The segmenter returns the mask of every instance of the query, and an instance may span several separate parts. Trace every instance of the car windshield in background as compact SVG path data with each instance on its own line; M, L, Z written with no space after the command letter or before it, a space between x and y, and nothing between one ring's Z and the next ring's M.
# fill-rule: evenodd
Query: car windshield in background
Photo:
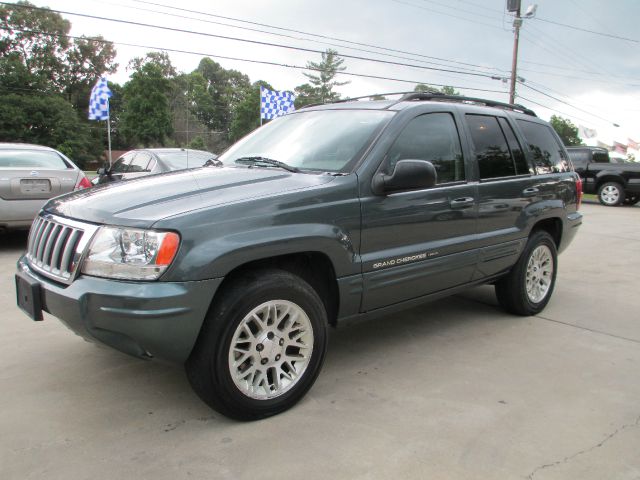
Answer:
M172 170L178 170L190 168L202 167L209 159L215 159L215 155L207 152L179 151L181 152L156 152L157 156Z
M48 169L66 169L71 167L56 153L50 151L24 150L0 150L0 168L13 168L20 169L24 168L29 169L37 168Z
M219 158L225 165L233 166L238 159L259 157L271 159L301 170L337 172L346 172L351 170L360 153L366 146L373 135L379 131L393 115L393 112L365 110L324 110L295 113L275 120L246 137L234 145ZM267 166L258 162L256 165Z

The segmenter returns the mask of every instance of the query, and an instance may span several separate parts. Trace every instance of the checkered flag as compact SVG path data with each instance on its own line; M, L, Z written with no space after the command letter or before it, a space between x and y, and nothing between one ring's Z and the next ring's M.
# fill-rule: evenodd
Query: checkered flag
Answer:
M112 95L112 93L108 86L106 78L100 78L92 89L89 104L89 114L88 116L89 120L109 120L109 99Z
M295 96L293 93L285 91L271 91L261 86L260 90L261 98L261 119L265 119L270 120L289 113L295 111L294 100L295 102Z

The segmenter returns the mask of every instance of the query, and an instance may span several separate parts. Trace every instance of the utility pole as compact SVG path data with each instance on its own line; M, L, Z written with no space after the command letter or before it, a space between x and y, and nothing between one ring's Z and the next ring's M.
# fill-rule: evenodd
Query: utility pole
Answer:
M509 104L515 104L515 91L517 76L517 63L518 57L519 35L520 28L522 24L521 11L521 4L520 0L508 2L515 8L515 16L513 24L514 30L514 39L512 63L510 83Z

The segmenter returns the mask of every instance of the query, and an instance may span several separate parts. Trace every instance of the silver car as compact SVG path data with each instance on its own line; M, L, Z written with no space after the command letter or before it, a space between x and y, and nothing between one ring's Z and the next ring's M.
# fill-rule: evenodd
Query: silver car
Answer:
M35 216L46 201L51 198L75 190L90 187L91 184L83 172L70 160L66 156L54 149L37 145L8 143L0 143L0 230L29 228Z

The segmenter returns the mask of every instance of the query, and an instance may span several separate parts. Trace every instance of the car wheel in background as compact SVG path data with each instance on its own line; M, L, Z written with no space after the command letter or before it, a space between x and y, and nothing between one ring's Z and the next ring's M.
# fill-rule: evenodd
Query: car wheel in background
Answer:
M616 206L620 204L624 201L625 197L625 193L623 187L619 184L615 182L607 182L600 186L598 190L598 198L601 204L607 206Z

